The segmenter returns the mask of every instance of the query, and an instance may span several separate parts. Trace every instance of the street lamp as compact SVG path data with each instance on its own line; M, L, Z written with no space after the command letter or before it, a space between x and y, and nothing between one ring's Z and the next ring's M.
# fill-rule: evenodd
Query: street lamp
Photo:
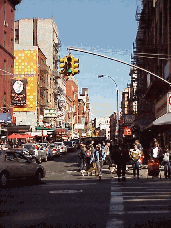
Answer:
M114 79L108 75L98 75L98 78L107 77L108 77L115 83L117 90L117 116L116 127L115 136L117 139L118 141L118 137L119 123L119 116L118 101L118 87Z

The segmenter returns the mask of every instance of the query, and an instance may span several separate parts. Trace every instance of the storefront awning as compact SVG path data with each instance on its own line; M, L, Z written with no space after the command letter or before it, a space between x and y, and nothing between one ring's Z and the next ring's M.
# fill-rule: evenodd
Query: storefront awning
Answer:
M171 113L167 113L162 116L158 118L154 121L153 121L152 125L166 125L171 124Z

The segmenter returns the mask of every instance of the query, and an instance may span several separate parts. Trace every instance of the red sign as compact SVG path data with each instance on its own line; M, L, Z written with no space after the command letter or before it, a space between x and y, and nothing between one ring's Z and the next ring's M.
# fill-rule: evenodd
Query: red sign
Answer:
M56 131L57 135L66 135L67 132L66 129L59 128L59 130L57 127Z
M128 127L124 127L124 135L132 135L132 129Z

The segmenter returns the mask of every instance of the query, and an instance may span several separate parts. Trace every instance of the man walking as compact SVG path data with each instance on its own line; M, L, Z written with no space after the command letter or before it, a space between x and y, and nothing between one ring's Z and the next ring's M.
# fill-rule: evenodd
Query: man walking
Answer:
M110 141L107 141L107 142L104 148L105 155L106 159L106 163L109 165L109 169L112 173L114 170L113 168L111 171L112 163L110 151Z

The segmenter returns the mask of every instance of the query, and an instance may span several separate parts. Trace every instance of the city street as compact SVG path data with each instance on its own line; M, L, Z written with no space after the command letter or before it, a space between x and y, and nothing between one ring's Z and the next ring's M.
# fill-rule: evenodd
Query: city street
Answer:
M78 152L74 152L60 157L42 164L47 169L47 174L40 185L33 185L29 184L24 180L19 183L12 181L8 189L0 189L1 200L0 208L1 214L0 227L55 227L104 227L166 227L170 227L171 223L170 218L170 211L171 203L170 199L171 193L171 185L170 180L157 178L153 179L150 176L147 180L147 168L140 171L141 175L139 180L132 178L132 170L127 171L127 182L117 183L117 174L109 174L105 165L103 169L103 177L100 182L96 176L82 176L78 170L78 165L79 161Z

